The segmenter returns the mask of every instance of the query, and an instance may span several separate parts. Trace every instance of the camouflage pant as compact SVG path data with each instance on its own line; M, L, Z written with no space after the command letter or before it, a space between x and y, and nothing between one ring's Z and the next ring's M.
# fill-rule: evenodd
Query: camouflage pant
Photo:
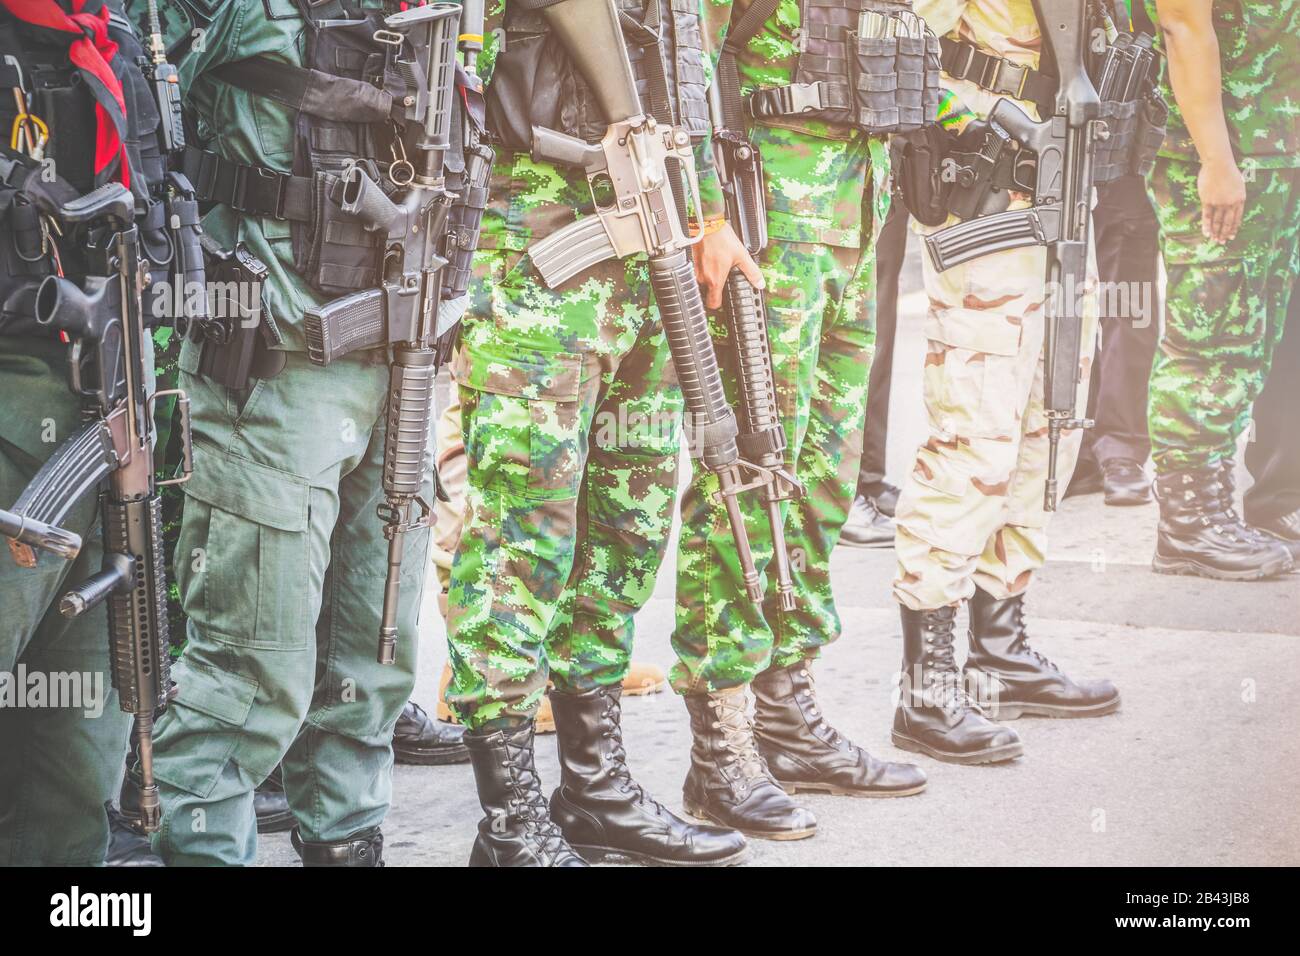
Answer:
M807 490L806 498L787 504L786 535L798 605L793 612L782 611L774 601L775 588L768 582L768 600L758 609L747 598L725 510L716 500L717 478L700 467L683 497L673 644L679 658L670 675L674 688L683 694L746 684L769 665L785 666L812 655L839 635L840 625L830 585L829 560L853 497L861 446L867 384L874 340L874 275L871 250L774 241L762 257L779 408L787 439L786 462ZM741 501L757 567L762 571L772 559L770 528L757 494L746 494ZM729 392L734 397L734 373L725 366L730 352L723 327L714 328Z
M466 318L454 371L460 390L468 479L465 524L452 568L448 633L453 679L446 699L470 728L510 726L535 715L549 677L559 689L578 691L621 682L629 664L634 615L651 593L671 529L682 401L656 311L651 307L645 262L609 262L590 270L559 293L546 289L527 260L514 253L493 251L479 253L477 295L489 297Z
M1243 222L1235 238L1222 246L1202 237L1197 183L1198 164L1161 158L1149 181L1161 227L1161 240L1168 279L1165 326L1150 381L1149 426L1157 470L1162 472L1211 464L1234 456L1237 440L1248 424L1251 406L1262 387L1283 328L1294 278L1300 270L1300 169L1254 170L1248 181Z
M1048 455L1047 425L1043 407L1044 249L1033 247L988 255L938 274L923 256L925 286L930 303L925 330L927 341L923 386L930 435L918 451L897 507L895 548L898 564L893 593L901 603L916 610L954 604L971 596L976 585L998 599L1023 592L1045 559L1047 514L1042 507ZM1081 302L1087 316L1077 409L1085 408L1096 323L1096 298L1088 293ZM1065 487L1077 457L1083 432L1069 430L1063 434L1058 461L1061 488Z

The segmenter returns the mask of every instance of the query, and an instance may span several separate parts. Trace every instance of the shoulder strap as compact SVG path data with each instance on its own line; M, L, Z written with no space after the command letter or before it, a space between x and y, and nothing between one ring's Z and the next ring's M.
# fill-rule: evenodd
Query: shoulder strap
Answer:
M769 18L776 12L780 0L754 0L741 17L730 26L720 54L715 81L718 85L723 114L722 120L726 128L734 130L744 129L744 115L736 57L758 33Z
M327 120L358 122L379 122L389 117L392 106L392 94L369 83L332 75L313 69L296 66L263 56L257 56L223 64L209 71L226 83L252 93L270 98L294 110Z

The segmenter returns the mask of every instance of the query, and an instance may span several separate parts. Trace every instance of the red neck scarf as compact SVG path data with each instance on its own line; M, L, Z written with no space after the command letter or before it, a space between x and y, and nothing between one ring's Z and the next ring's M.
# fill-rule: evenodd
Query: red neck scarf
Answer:
M75 35L69 46L69 60L86 75L95 94L97 126L94 170L97 178L115 159L119 159L118 174L123 186L130 186L130 172L123 137L126 127L126 109L122 88L109 63L118 52L118 44L108 36L109 13L107 9L91 0L70 0L74 13L68 14L53 0L0 0L1 5L20 20L36 26ZM88 4L96 6L94 12L84 12Z

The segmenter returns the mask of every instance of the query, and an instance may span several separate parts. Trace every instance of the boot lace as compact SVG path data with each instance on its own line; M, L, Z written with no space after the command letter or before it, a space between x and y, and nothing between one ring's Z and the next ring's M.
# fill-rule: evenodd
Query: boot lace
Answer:
M766 776L766 767L755 746L751 724L745 708L746 702L743 693L710 698L709 704L716 712L716 719L713 726L722 733L724 747L731 756L730 763L737 767L742 777L750 780Z
M611 742L602 757L609 775L617 784L620 790L634 796L639 803L648 805L657 810L663 810L663 806L633 778L627 763L627 756L621 733L621 704L616 698L608 695L601 718L606 727L600 736Z
M928 666L925 671L924 699L930 704L940 708L951 717L958 717L964 712L984 713L979 704L969 693L955 659L953 643L954 618L937 626L928 627L926 635L926 650Z
M524 835L537 847L539 854L547 858L552 858L561 855L568 847L558 826L549 818L549 809L541 790L539 781L529 759L531 750L525 746L514 746L508 740L505 746L507 756L501 765L509 770L512 796L508 804L509 816L523 824Z
M1014 609L1015 625L1022 636L1021 643L1021 649L1027 653L1044 666L1059 672L1059 667L1048 657L1030 646L1027 635L1027 628L1025 612L1023 603L1017 603Z

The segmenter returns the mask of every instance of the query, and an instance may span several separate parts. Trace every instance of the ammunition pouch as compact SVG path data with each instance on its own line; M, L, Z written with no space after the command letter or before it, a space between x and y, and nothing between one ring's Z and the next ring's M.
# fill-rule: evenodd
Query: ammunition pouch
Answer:
M877 134L904 132L935 121L940 93L939 77L940 49L938 38L911 14L911 0L801 0L801 47L792 84L755 90L746 97L746 113L756 122L814 119ZM723 48L734 54L749 37L729 38ZM900 14L907 14L921 35L910 35ZM871 27L888 22L888 32Z
M1093 181L1098 185L1129 175L1145 176L1151 169L1166 132L1168 108L1158 88L1158 63L1149 34L1121 33L1092 67L1093 80L1102 96L1101 120L1106 124L1107 136L1098 142L1093 165Z
M205 236L201 239L207 275L207 312L205 318L190 323L187 334L201 345L197 372L210 380L233 390L246 390L254 379L270 379L283 370L287 354L273 348L284 341L271 313L265 307L262 296L262 286L267 270L266 264L253 255L240 243L232 250L222 249Z

